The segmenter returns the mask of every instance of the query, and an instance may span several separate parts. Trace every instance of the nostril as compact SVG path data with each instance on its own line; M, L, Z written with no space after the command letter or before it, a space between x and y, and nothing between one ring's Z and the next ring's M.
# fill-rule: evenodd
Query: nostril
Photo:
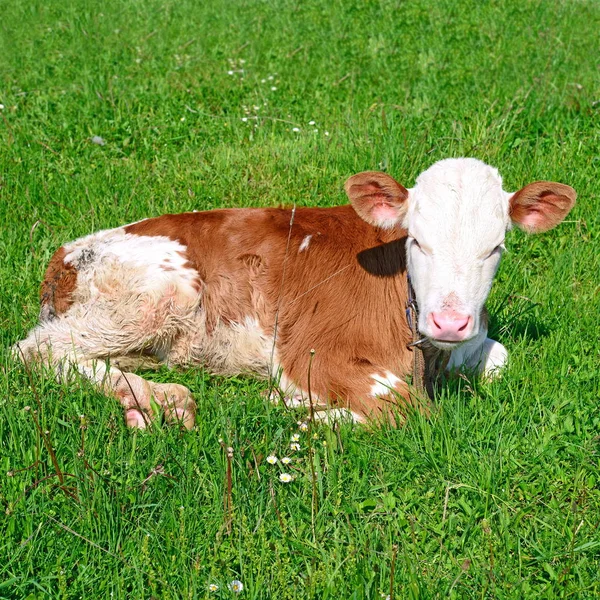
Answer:
M470 319L470 317L467 317L464 321L464 323L459 327L458 331L460 332L464 331L467 327L469 323Z

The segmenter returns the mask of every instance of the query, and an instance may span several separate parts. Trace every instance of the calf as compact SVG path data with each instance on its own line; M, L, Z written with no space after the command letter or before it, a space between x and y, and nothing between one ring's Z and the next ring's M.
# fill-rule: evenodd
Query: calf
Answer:
M128 371L151 362L177 366L199 365L218 375L250 374L275 381L283 397L298 405L310 398L316 407L349 411L356 420L391 416L415 398L406 380L412 370L415 335L429 365L443 356L447 369L463 365L489 376L507 360L504 346L487 338L487 321L484 305L502 253L505 234L513 222L527 232L541 232L558 225L573 206L577 194L569 185L536 181L515 193L504 192L499 172L477 160L464 158L439 161L419 176L414 188L408 190L385 173L367 172L352 176L345 186L351 205L328 208L282 208L228 209L160 216L90 235L60 247L51 260L42 284L40 323L15 348L25 361L41 361L55 367L60 375L79 373L122 402L128 426L145 427L154 414L152 404L161 406L166 419L193 427L196 409L188 389L180 385L152 383ZM408 298L418 309L412 332L406 310Z

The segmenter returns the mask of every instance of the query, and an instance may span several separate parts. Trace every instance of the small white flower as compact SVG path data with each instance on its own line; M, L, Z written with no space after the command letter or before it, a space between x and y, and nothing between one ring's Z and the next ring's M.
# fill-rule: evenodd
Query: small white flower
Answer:
M181 117L180 120L182 122L183 122L187 119L185 117Z
M292 130L292 131L298 133L296 132L300 132L300 129L298 127L294 127Z
M282 457L281 462L282 464L287 465L291 463L291 458L287 457Z
M246 60L244 59L240 59L240 64L245 64Z
M261 83L266 83L266 79L261 79Z
M0 104L0 110L4 110L5 107L4 104Z
M294 451L300 451L300 444L296 442L292 442L290 445L290 449Z
M308 423L304 422L301 422L299 425L299 429L304 432L308 430Z
M228 70L227 73L229 75L234 75L234 71L232 70Z
M288 483L292 481L293 479L293 477L288 473L281 473L279 477L280 481L284 483Z
M313 126L316 124L314 120L310 120L312 121L309 121L308 125Z
M275 78L273 77L275 76L271 75L269 77L268 75L268 80L271 81Z
M276 464L278 462L278 458L274 455L269 455L266 459L267 462L272 465Z
M327 131L325 131L324 134L325 136L329 136L329 132Z
M243 591L243 587L244 587L242 582L238 580L233 580L229 585L229 589L233 592L237 594Z
M277 89L277 87L276 86L272 86L271 89L272 91L276 91Z
M217 584L211 583L210 585L209 583L208 590L211 592L215 592L219 590L219 586Z
M91 138L91 142L97 145L103 146L106 144L105 140L101 137L96 135Z
M139 64L142 62L142 59L140 58L136 58L135 61L138 65Z
M291 436L291 442L298 442L300 439L300 435L296 433Z
M314 133L318 133L319 130L316 128L313 130Z
M244 117L242 118L241 119L242 122L247 122L248 120L248 118L246 117Z

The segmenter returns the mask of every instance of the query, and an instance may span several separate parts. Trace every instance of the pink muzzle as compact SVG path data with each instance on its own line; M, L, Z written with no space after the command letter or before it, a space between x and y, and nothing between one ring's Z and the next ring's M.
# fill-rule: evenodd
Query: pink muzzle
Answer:
M437 313L433 312L428 315L427 320L434 339L447 342L461 342L468 338L472 330L473 324L473 320L471 316L458 313L452 310Z

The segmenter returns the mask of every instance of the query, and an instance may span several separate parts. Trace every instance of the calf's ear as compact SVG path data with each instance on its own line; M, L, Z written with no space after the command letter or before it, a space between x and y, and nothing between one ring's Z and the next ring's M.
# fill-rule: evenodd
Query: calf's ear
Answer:
M381 228L390 229L401 224L406 213L408 205L407 201L409 194L407 190L390 176L381 172L363 172L350 177L345 184L345 189L352 205L359 216L368 223Z
M551 229L560 223L567 215L575 203L577 194L574 189L567 185L553 182L540 181L529 184L509 197L509 215L513 223L528 233L539 233Z

